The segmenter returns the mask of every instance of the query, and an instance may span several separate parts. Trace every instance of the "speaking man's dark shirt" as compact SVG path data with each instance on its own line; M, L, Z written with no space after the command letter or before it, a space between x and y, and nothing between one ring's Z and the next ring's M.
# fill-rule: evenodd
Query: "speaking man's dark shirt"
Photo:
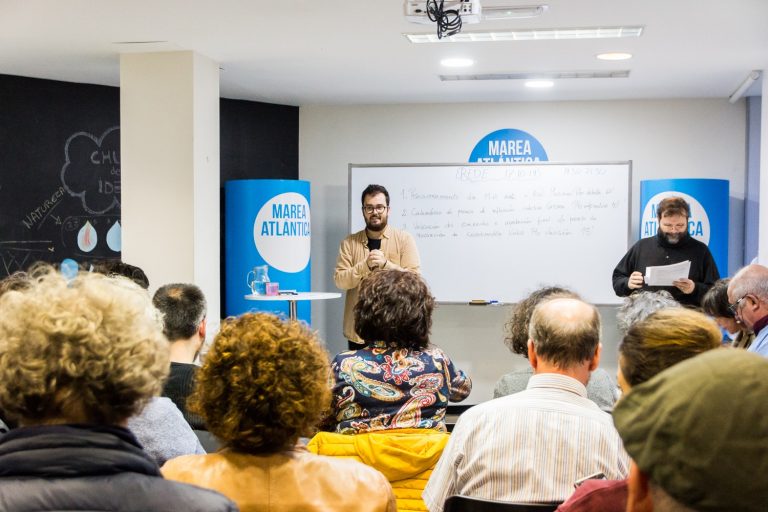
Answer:
M688 278L695 282L695 290L690 294L685 294L674 286L650 286L643 284L642 290L652 291L661 290L668 290L680 304L699 306L704 295L720 276L713 258L706 244L699 241L687 234L676 244L669 244L659 230L656 236L642 239L635 243L617 265L613 273L613 287L617 296L628 296L634 291L627 286L629 277L634 271L638 271L645 275L647 266L669 265L688 260L692 261Z

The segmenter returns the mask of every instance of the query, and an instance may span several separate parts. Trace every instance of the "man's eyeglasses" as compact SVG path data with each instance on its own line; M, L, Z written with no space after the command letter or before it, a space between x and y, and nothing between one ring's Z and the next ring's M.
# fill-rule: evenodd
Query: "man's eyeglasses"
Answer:
M375 212L379 214L383 213L386 209L387 207L383 205L372 206L368 205L369 206L365 206L361 207L366 214L370 214Z
M749 294L745 294L745 295L738 299L735 303L727 305L729 310L732 314L736 315L739 307L739 305L742 301Z

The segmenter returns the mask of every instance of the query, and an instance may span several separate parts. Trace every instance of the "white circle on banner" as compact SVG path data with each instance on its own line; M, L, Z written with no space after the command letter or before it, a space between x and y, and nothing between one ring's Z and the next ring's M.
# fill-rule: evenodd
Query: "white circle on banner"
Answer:
M688 225L689 233L692 237L706 244L709 243L711 232L709 218L701 203L693 197L687 194L671 190L659 193L655 195L649 200L644 209L641 220L641 238L646 238L651 236L655 236L658 228L658 219L656 209L660 201L665 198L673 196L682 197L689 205L691 210L689 213Z
M310 209L306 197L292 191L274 196L263 205L256 217L253 229L254 241L257 251L268 265L283 272L294 273L301 271L308 265L310 257L311 237Z

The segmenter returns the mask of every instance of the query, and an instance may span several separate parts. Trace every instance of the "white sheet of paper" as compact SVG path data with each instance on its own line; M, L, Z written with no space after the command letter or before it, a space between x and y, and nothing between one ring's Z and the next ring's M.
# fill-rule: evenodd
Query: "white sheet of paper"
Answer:
M691 264L691 260L686 260L672 265L652 266L646 267L646 272L644 276L645 283L650 286L672 286L674 280L688 278Z

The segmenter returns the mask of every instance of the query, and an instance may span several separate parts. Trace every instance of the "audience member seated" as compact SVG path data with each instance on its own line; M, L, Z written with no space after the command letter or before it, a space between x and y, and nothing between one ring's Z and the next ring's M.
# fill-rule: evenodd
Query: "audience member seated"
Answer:
M0 296L9 291L16 290L22 290L28 288L30 285L29 277L27 273L22 271L17 271L1 280L0 281ZM2 409L0 407L0 435L18 426L16 422L10 420Z
M0 409L22 425L0 438L0 508L10 511L113 510L132 510L236 511L235 505L218 493L164 480L155 462L144 452L135 437L125 428L126 420L159 392L169 367L166 342L162 334L160 320L145 291L125 279L109 278L99 274L83 273L70 282L48 265L31 269L29 288L4 293L0 298Z
M151 398L140 412L130 418L127 423L128 427L136 437L146 452L154 458L158 465L162 466L168 459L188 454L204 454L205 450L199 440L181 412L169 398L160 396ZM119 260L102 260L93 266L92 271L113 277L126 277L145 290L149 287L149 282L143 270L136 266L125 263Z
M730 279L720 279L709 289L702 300L702 310L708 315L712 317L720 328L724 330L730 342L729 345L734 348L748 349L754 339L754 334L742 323L737 319L734 313L729 307L727 290Z
M182 455L206 453L198 437L186 421L181 412L168 397L152 397L139 413L128 419L127 426L137 438L144 449L155 461L159 466L163 465L166 461Z
M574 482L598 471L613 479L626 477L630 463L609 415L587 398L586 386L590 373L598 366L600 358L600 317L595 307L575 298L555 297L540 303L534 310L531 320L528 347L529 360L534 370L526 390L479 404L461 415L423 494L423 498L431 512L441 512L447 498L455 494L486 499L521 503L562 502L572 493Z
M730 309L734 312L735 318L749 329L755 333L755 338L747 350L768 357L768 268L758 264L753 264L745 267L736 273L729 283L727 292Z
M430 344L429 334L431 327L434 301L424 280L417 273L395 270L375 272L361 283L358 301L354 308L355 332L367 343L365 348L340 353L333 360L331 366L333 377L332 411L325 429L345 434L352 434L387 429L420 428L445 430L445 412L449 401L455 402L463 400L471 393L471 380L464 372L456 368L445 353L439 348Z
M644 319L651 314L659 310L667 308L676 308L683 307L673 297L670 293L665 290L659 290L655 291L637 291L624 298L622 305L619 307L616 315L617 323L617 329L622 337L625 336L631 326Z
M183 456L167 462L162 469L167 478L218 490L236 502L242 512L256 512L352 510L363 512L393 512L396 508L391 486L381 473L359 462L316 455L309 452L297 442L301 436L309 436L324 412L329 399L327 355L313 333L301 323L283 321L271 314L251 313L224 322L197 376L197 383L188 403L190 410L202 416L209 430L225 445L216 454Z
M768 360L746 351L720 349L701 354L664 371L647 382L637 386L617 404L614 414L616 426L633 461L628 482L628 512L681 512L685 511L714 512L764 512L768 506L768 479L764 478L768 456Z
M619 369L618 380L624 394L629 393L630 389L645 382L664 370L682 361L721 346L719 329L711 320L701 313L685 308L666 308L653 313L630 327L619 347ZM568 500L558 508L558 512L588 512L598 510L602 512L625 512L627 496L627 480L589 480L580 486Z
M162 286L153 295L153 304L163 315L164 332L170 344L170 358L171 362L170 373L163 390L163 396L169 397L182 413L185 419L193 429L204 430L205 426L202 418L187 411L186 402L193 389L195 375L199 367L194 363L206 338L206 316L207 308L205 296L200 288L193 284L174 283Z
M535 291L512 308L510 318L505 327L507 334L504 341L511 352L528 358L528 335L530 319L534 309L540 302L556 295L566 297L579 298L578 295L564 288L556 287L547 287ZM618 396L616 384L608 373L604 369L596 368L590 376L587 386L588 398L594 402L603 410L607 411L611 410ZM496 384L494 391L494 398L496 398L525 390L529 380L533 373L533 369L529 364L523 369L515 370L501 377Z
M390 429L350 435L326 432L319 432L310 441L307 447L311 452L323 455L350 458L360 461L380 471L389 481L393 488L399 512L427 511L421 495L448 440L450 434L430 429Z

